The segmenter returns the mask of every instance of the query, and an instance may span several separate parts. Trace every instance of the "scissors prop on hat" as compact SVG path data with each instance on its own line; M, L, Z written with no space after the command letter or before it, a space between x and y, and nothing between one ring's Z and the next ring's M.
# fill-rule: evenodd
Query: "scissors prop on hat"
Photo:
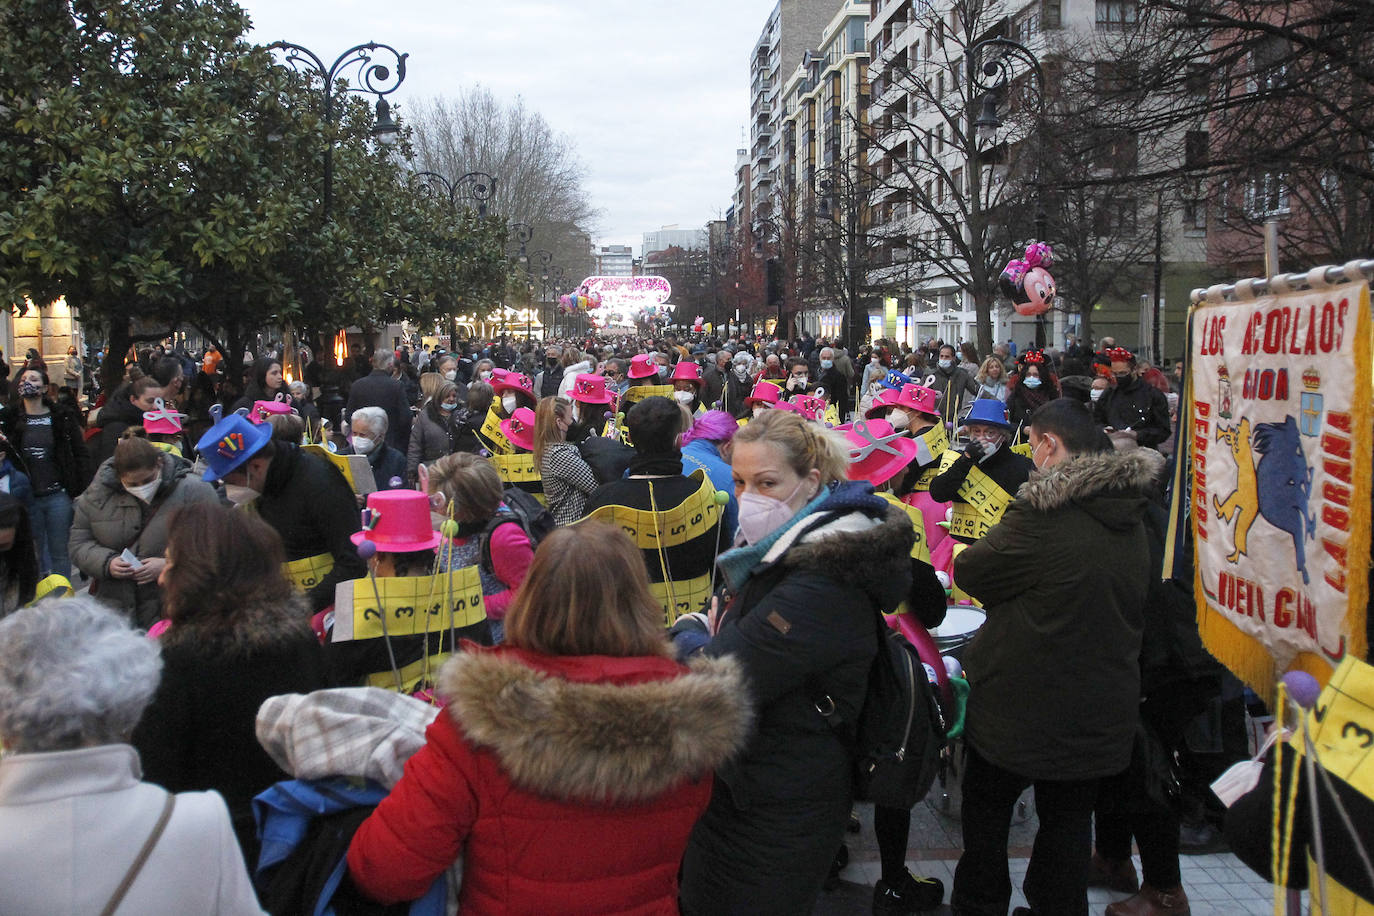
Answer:
M145 422L164 421L175 424L179 428L188 415L177 412L174 408L166 407L163 398L155 398L153 410L143 412Z
M876 451L880 451L902 458L907 457L901 452L890 444L904 437L901 433L896 433L886 436L875 436L871 430L866 420L856 420L851 431L867 441L863 446L853 447L849 450L849 462L856 463L863 461Z

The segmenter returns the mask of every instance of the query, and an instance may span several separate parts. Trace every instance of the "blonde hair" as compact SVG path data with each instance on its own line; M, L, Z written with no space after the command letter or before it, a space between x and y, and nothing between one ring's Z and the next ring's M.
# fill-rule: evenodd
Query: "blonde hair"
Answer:
M1005 382L1007 373L1004 366L999 358L995 356L989 356L980 366L974 379L980 383L985 382L988 378L988 371L991 366L995 364L1000 368L1001 374L997 380Z
M474 522L487 520L495 514L501 503L503 492L500 476L492 464L486 459L471 453L459 452L442 457L428 468L431 493L442 492L454 510L454 519L460 522Z
M536 416L533 439L533 452L536 467L542 468L544 454L550 445L565 441L565 436L558 426L558 421L566 418L571 402L566 398L551 396L543 398L537 403L535 412Z
M551 655L600 655L622 657L672 654L663 627L663 609L650 592L643 554L620 528L603 522L587 520L570 527L556 529L540 544L505 619L505 642L512 646Z
M419 387L422 397L421 404L423 406L435 398L443 384L447 382L441 374L433 372L425 372L419 376Z
M782 452L785 460L799 476L805 476L813 470L820 470L822 487L846 479L849 465L849 448L839 434L816 423L805 420L795 413L781 410L769 410L752 420L732 438L735 443L764 442L774 445Z

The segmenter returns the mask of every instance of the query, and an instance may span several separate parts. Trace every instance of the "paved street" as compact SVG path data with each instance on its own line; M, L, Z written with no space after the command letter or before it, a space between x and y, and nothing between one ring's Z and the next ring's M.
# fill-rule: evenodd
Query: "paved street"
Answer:
M1230 853L1182 857L1181 864L1184 886L1189 898L1193 916L1270 916L1273 912L1272 888ZM946 883L946 902L961 849L958 819L937 813L941 791L937 784L928 800L914 809L907 863L914 874L936 876ZM872 806L864 805L858 808L864 827L858 835L846 835L852 858L841 876L843 883L833 893L825 894L814 911L814 916L855 916L871 912L872 891L881 874L877 846L872 833ZM1027 807L1025 819L1013 825L1011 833L1012 907L1027 904L1019 888L1025 874L1036 825L1030 791L1022 798ZM1107 904L1127 896L1102 889L1089 889L1090 914L1100 915ZM934 913L950 914L947 903ZM1139 874L1139 856L1134 860Z

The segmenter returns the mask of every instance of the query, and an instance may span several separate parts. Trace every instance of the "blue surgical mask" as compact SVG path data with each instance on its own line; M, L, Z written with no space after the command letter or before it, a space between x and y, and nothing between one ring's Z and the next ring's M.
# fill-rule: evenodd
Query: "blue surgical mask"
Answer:
M1042 383L1041 379L1037 377L1029 377L1023 380L1023 384L1028 388L1033 390L1039 388Z
M828 370L832 368L834 364L833 360L823 359L820 361L820 365L823 370Z

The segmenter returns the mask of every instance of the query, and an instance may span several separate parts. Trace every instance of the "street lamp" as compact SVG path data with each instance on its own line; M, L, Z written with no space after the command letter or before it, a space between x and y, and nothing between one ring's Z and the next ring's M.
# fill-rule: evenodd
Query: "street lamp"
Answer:
M538 249L522 259L527 279L527 283L532 295L533 291L533 274L532 265L537 266L540 274L540 302L542 303L546 290L549 271L552 259L552 253L543 249ZM531 339L530 324L527 310L527 341ZM522 257L525 251L522 244Z
M765 247L769 234L777 241L781 250L782 233L781 228L775 221L766 217L756 217L753 226L753 233L755 237L755 253L762 256L765 252ZM782 290L778 289L778 305L775 329L775 334L781 334L783 323L783 310L784 304ZM768 305L769 283L770 276L767 264L775 259L765 258L765 305Z
M974 44L965 51L966 74L971 95L974 90L982 91L978 115L973 115L974 99L970 98L966 113L969 137L977 138L971 145L966 171L971 188L976 189L981 181L978 159L978 140L990 145L1002 123L998 113L998 106L1006 94L1018 66L1026 67L1035 79L1034 99L1037 113L1036 136L1037 147L1035 184L1036 210L1034 220L1036 241L1044 241L1047 223L1039 170L1043 155L1043 119L1045 103L1044 74L1037 56L1026 46L1005 37L994 37ZM1045 346L1044 315L1036 316L1037 346Z
M484 218L488 215L488 201L494 197L496 190L496 179L488 173L478 171L468 172L452 182L440 173L430 171L420 171L415 173L417 177L423 179L426 187L446 195L451 205L456 208L461 201L474 203L479 217Z
M372 42L355 46L342 53L333 63L327 67L319 56L303 46L285 41L277 41L268 45L267 50L283 50L285 63L297 72L314 72L322 78L323 115L325 124L335 124L334 96L337 91L377 95L373 136L383 145L395 144L399 131L399 126L392 115L390 105L385 96L394 92L405 79L407 55L388 45ZM328 219L332 206L332 140L325 148L322 202L324 217ZM345 84L340 88L337 84L346 69L357 67L359 85ZM377 54L389 55L394 61L394 79L392 67L374 60Z

